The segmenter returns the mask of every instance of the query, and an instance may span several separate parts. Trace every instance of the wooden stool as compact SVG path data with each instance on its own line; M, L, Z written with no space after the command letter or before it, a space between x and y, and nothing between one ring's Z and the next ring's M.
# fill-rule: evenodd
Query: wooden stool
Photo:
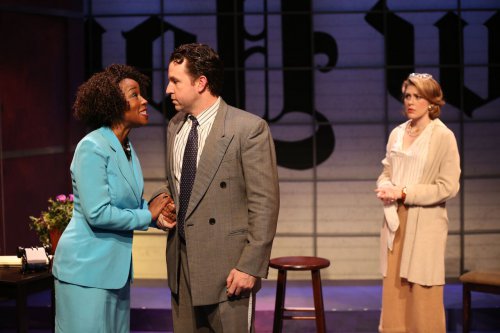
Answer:
M278 270L277 286L275 308L273 329L273 333L282 333L283 319L298 320L316 320L317 333L325 333L326 329L324 309L320 271L320 269L326 268L330 265L330 261L326 259L317 257L297 256L291 256L289 257L282 257L271 259L269 266ZM314 308L285 308L285 299L287 271L301 271L310 270L312 277L313 294L314 302ZM285 311L296 312L315 312L315 316L302 316L284 315Z
M469 333L470 329L471 315L471 291L475 291L487 293L500 294L500 272L472 271L459 276L463 284L463 333Z

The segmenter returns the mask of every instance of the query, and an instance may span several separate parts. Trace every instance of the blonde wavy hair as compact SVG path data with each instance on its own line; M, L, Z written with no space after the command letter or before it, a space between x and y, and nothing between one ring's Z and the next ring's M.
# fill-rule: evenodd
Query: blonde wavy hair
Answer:
M443 98L443 93L440 85L430 74L422 73L411 73L405 81L403 82L402 87L403 99L407 89L410 85L414 86L417 90L420 95L430 103L429 112L429 116L432 120L440 117L441 111L441 107L445 105L445 102Z

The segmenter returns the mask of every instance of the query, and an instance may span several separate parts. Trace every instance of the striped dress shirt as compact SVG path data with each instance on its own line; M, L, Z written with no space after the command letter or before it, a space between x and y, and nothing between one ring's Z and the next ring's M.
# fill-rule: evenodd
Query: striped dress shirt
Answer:
M173 162L175 183L178 193L180 190L180 181L182 169L182 164L184 152L189 133L192 125L192 121L186 115L186 119L182 127L175 137ZM221 100L220 96L214 104L199 114L196 118L198 122L198 143L197 166L205 144L205 142L211 130Z

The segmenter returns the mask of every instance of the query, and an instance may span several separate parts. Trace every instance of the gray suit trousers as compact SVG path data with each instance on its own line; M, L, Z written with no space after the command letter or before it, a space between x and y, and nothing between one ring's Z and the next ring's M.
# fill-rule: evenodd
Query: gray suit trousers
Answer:
M179 294L172 294L171 300L174 331L176 333L239 333L254 332L255 300L256 293L254 292L248 297L244 297L210 305L198 306L192 306L189 278L188 260L185 242L182 240L180 250L180 266L178 279L179 287Z

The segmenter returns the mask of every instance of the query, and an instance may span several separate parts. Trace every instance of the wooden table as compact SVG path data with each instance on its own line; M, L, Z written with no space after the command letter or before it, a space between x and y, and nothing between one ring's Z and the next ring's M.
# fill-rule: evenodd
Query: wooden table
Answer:
M52 315L51 326L53 332L54 330L55 307L54 288L54 279L51 273L47 271L21 274L19 267L7 267L9 268L0 267L0 297L4 297L16 299L16 310L17 332L23 333L28 332L27 299L27 295L49 289L51 292L51 317Z

